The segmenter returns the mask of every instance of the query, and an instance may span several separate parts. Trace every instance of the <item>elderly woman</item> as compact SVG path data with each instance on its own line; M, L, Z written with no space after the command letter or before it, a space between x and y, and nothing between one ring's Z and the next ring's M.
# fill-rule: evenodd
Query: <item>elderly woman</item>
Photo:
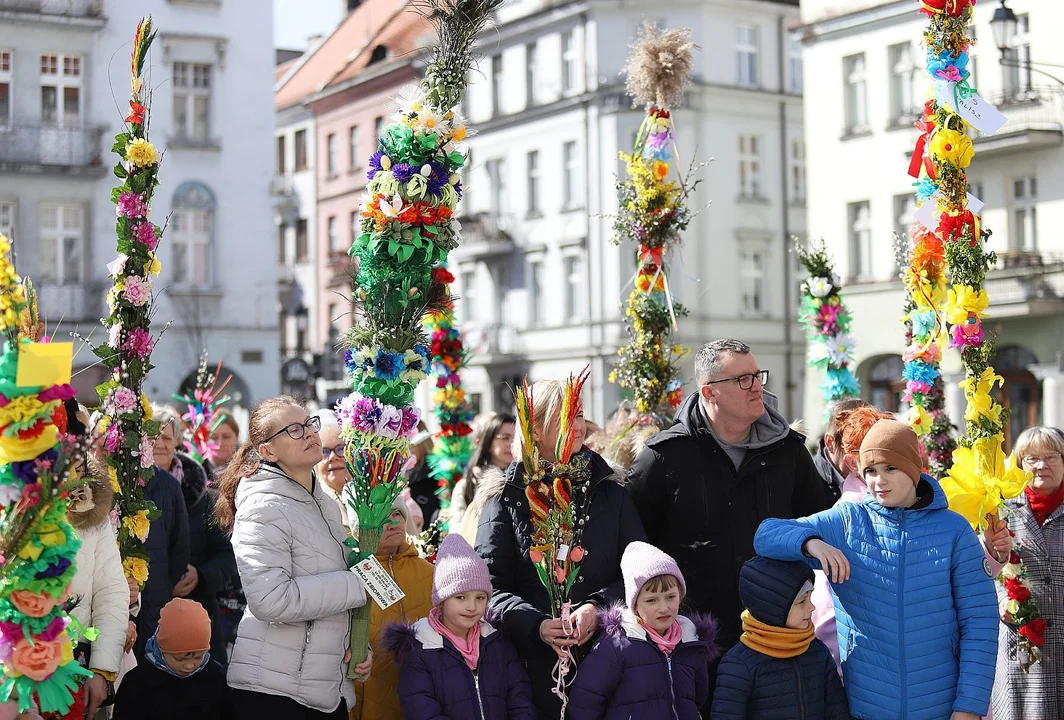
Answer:
M341 440L338 419L333 411L325 409L314 414L319 418L320 424L319 436L322 444L322 457L316 468L317 477L321 481L324 494L334 500L339 508L345 532L351 533L348 508L343 498L344 485L352 479L348 471L344 455L345 443Z
M1014 455L1023 468L1034 475L1024 494L1007 503L1011 511L1007 519L1010 530L1015 533L1016 548L1027 569L1031 592L1047 624L1040 662L1032 666L1029 673L1024 673L1017 660L1018 633L1013 619L1005 607L1006 598L1002 587L998 587L1002 616L999 634L998 662L992 700L993 720L1022 720L1064 718L1064 549L1064 434L1058 428L1034 427L1023 432L1016 441Z
M542 720L554 720L560 716L560 699L553 694L552 670L560 654L571 648L579 658L597 632L597 612L624 599L623 580L618 563L629 542L647 539L633 502L608 464L598 455L582 446L586 431L582 416L575 422L574 461L587 462L587 476L573 483L573 508L583 527L581 545L587 551L570 594L572 605L572 634L566 632L561 620L552 618L548 595L529 556L532 528L525 488L523 464L513 462L506 473L506 480L483 506L476 538L476 549L488 566L494 591L490 606L501 615L502 624L511 635L531 679L537 712ZM559 431L564 386L556 380L536 382L532 388L536 409L533 436L542 459L548 462L556 461L555 448Z
M211 657L224 667L227 663L226 637L223 631L217 594L225 587L236 569L233 550L228 537L212 520L216 499L215 489L207 487L205 470L193 458L175 449L181 439L180 414L170 406L156 406L153 415L160 422L161 430L154 447L155 464L177 479L180 484L188 519L189 547L189 559L184 573L173 589L174 597L186 597L200 603L207 611L212 624Z

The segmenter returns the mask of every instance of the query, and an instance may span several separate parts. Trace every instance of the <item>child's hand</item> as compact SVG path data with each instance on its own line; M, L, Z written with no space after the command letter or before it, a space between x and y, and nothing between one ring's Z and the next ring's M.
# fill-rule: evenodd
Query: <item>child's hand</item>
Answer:
M841 551L817 538L813 538L804 543L803 552L809 556L820 561L823 570L831 582L841 584L850 578L850 566L848 560Z
M951 716L951 720L980 720L980 716L973 713L963 712L957 711L959 712L954 712Z

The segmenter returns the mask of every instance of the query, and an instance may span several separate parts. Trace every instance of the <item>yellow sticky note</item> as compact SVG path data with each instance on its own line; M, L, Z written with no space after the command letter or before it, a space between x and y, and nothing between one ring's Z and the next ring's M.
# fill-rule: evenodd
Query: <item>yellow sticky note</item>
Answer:
M16 382L18 387L47 387L70 383L73 353L73 343L26 343L20 344Z

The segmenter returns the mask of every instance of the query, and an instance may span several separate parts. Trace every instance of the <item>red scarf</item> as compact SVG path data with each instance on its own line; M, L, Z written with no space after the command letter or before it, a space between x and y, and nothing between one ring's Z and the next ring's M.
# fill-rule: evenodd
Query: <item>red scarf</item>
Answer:
M666 657L670 656L682 639L682 630L680 625L675 619L673 623L663 636L658 634L653 628L643 622L643 625L648 637L661 651Z
M1039 526L1042 526L1045 522L1047 517L1055 511L1064 501L1064 483L1062 483L1054 493L1047 495L1037 493L1029 486L1025 488L1025 493L1031 510Z
M443 624L440 608L436 607L430 611L428 619L430 626L434 630L450 641L459 652L471 670L476 670L478 665L480 652L480 631L479 624L471 628L464 639L459 637L452 632Z

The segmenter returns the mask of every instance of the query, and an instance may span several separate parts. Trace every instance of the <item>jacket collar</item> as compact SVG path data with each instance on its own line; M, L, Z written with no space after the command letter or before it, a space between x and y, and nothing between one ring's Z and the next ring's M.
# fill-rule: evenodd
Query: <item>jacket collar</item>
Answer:
M416 640L420 643L422 648L426 650L435 650L444 648L444 640L443 636L431 627L428 618L422 618L415 623L413 627ZM487 638L493 635L497 632L496 628L489 623L484 619L480 619L480 638Z
M710 440L715 443L719 444L710 429L699 401L699 393L693 393L686 398L676 413L676 424L649 439L646 444L651 446L671 437L686 436L699 440ZM774 447L785 440L792 439L804 445L805 437L787 425L786 421L775 408L776 404L775 395L765 392L765 413L755 424L764 422L779 427L779 435L766 442L757 442L755 447L747 448L754 451L769 447Z
M937 480L925 473L921 475L918 493L930 491L933 495L931 502L925 506L915 509L905 509L905 511L913 513L921 513L933 510L948 509L948 501L945 494ZM896 517L901 509L884 507L874 499L874 494L868 493L862 501L878 514L889 517ZM921 490L920 486L928 486Z
M253 494L268 493L282 496L297 502L305 503L320 502L324 500L320 486L315 477L312 492L308 492L299 482L288 476L278 465L262 460L259 470L253 475L242 480L237 489L237 504Z
M625 609L622 615L622 627L627 637L632 640L648 641L647 632L631 610ZM697 630L693 622L688 618L682 615L678 615L676 620L680 625L682 632L682 643L699 641Z

